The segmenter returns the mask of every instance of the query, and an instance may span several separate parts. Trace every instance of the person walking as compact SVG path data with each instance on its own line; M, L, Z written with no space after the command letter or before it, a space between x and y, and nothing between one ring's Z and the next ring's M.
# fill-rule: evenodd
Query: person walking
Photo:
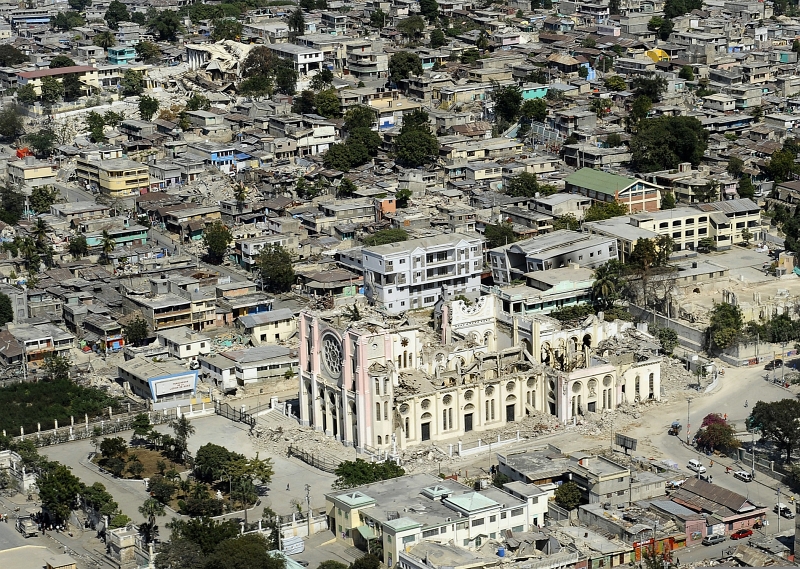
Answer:
M287 487L286 490L287 492L290 491L290 485L291 484L287 483Z

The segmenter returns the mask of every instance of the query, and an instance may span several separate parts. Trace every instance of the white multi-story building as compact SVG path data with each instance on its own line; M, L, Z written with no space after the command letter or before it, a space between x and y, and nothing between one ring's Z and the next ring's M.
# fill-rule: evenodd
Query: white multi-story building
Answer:
M347 45L346 66L352 76L362 80L366 79L370 80L388 77L388 54L384 52L382 44L374 44L369 41L360 41L351 43Z
M483 239L462 234L450 234L366 248L362 250L365 289L365 294L368 300L390 314L397 314L408 310L431 307L441 298L447 299L459 295L475 298L480 295L480 277L483 266Z
M424 541L455 544L471 549L478 549L489 540L503 541L508 532L518 533L532 531L542 527L547 509L547 492L532 484L511 483L502 489L492 487L476 491L454 480L443 480L431 474L424 473L400 477L326 495L326 509L331 529L339 541L366 549L367 541L372 541L374 548L382 552L382 561L389 567L397 566L403 569L418 566L405 554L411 547Z
M294 63L295 69L300 75L306 75L310 72L320 70L324 59L323 51L308 47L297 45L290 43L269 44L268 46L275 55L290 60Z

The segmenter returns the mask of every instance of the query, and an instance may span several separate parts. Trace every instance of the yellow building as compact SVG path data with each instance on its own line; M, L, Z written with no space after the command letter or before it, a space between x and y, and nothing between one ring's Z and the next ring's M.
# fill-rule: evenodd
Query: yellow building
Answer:
M8 179L11 184L17 186L31 188L52 185L56 180L56 170L55 165L48 162L36 160L34 157L30 156L24 159L8 163L7 170Z
M148 165L119 157L122 152L118 152L112 157L107 157L92 153L82 153L77 160L75 173L78 181L113 198L124 198L139 195L142 191L147 192L150 184Z
M41 95L42 78L46 77L52 77L62 82L64 77L75 74L78 75L78 79L82 86L85 94L99 87L98 70L92 66L70 66L67 67L21 72L17 74L18 80L18 86L21 87L29 84L33 86L37 96Z

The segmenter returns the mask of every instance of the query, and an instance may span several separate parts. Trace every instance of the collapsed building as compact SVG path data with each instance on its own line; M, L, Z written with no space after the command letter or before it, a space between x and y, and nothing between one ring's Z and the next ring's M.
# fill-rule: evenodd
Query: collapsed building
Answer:
M300 343L300 422L359 449L388 452L431 441L454 440L469 432L491 430L522 420L526 415L545 412L566 424L589 412L610 412L621 404L660 399L660 362L657 342L627 321L608 322L593 315L578 323L562 323L549 317L512 315L502 310L502 301L495 295L486 295L469 306L461 300L439 303L434 311L433 327L412 323L404 316L355 319L342 311L301 312L299 319ZM635 334L636 338L623 349L615 341Z

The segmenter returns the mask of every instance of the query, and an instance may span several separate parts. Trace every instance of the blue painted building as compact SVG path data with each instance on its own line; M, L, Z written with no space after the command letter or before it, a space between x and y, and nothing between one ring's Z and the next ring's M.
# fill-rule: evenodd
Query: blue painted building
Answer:
M107 51L107 59L110 64L119 65L127 65L133 63L136 58L136 51L134 47L117 46L109 47Z

